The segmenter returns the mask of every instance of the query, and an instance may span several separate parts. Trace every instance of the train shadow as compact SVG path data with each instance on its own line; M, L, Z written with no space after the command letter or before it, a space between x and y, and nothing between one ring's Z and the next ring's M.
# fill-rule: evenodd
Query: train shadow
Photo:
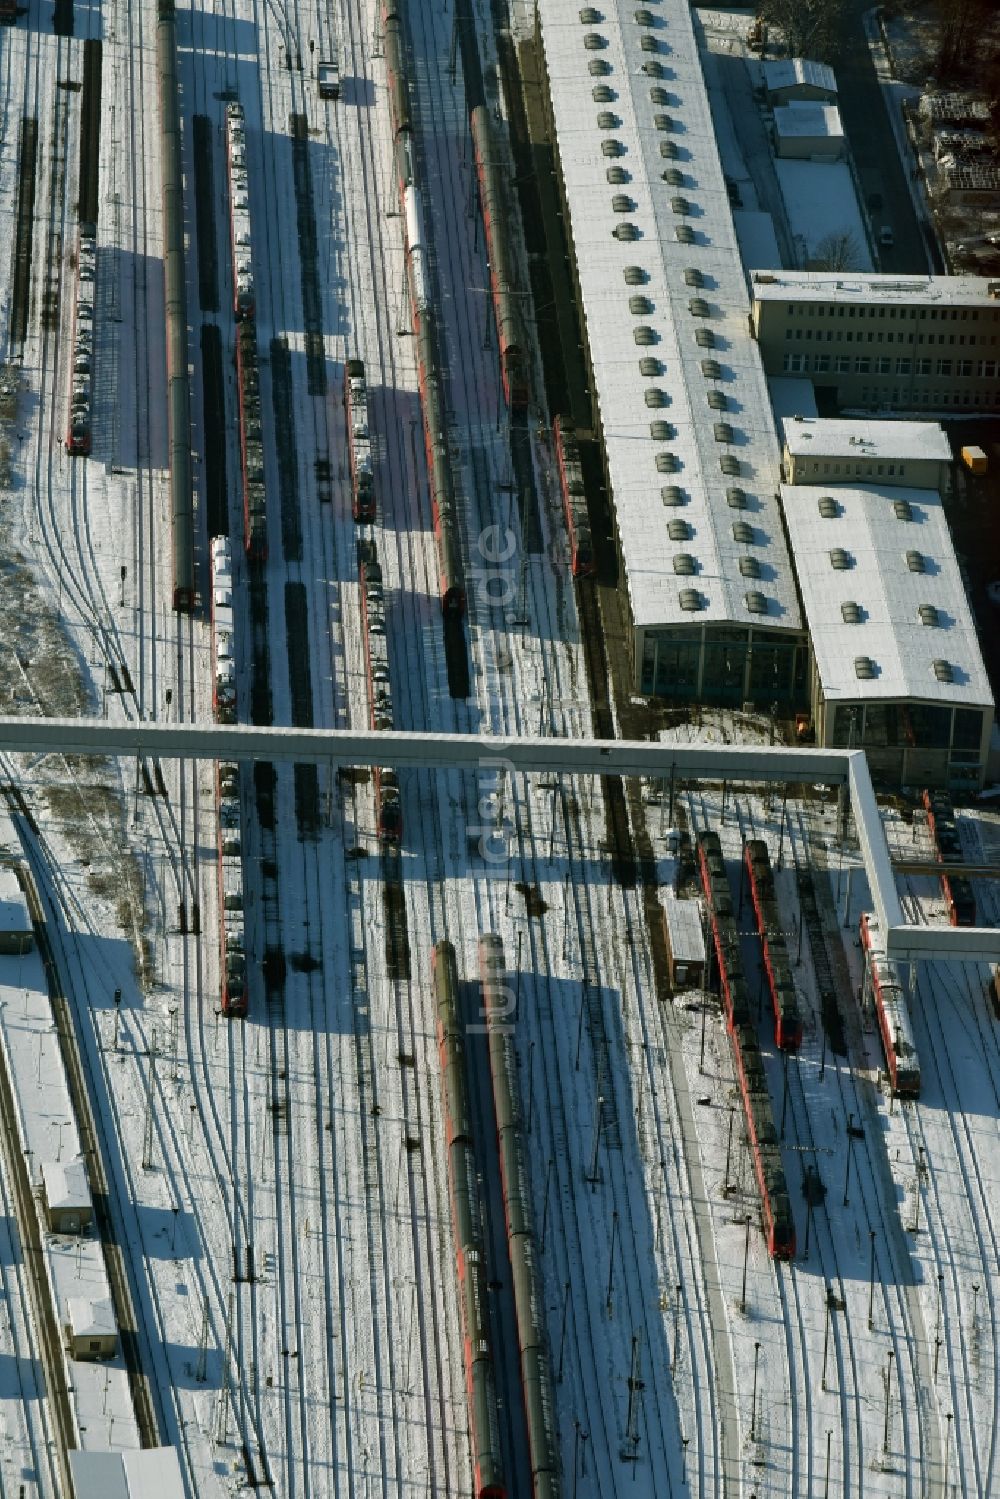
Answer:
M196 7L187 12L179 8L176 16L179 62L181 67L197 58L208 55L227 65L230 58L256 56L258 49L258 32L254 22L212 12L204 7Z
M140 255L114 246L98 246L92 387L92 456L116 468L165 468L168 463L167 414L161 391L166 369L166 339L163 260ZM63 397L68 411L70 374L67 366L63 376ZM139 328L145 348L136 341Z
M341 96L340 101L342 106L364 108L374 107L375 101L375 92L373 80L353 75L342 76L341 85Z

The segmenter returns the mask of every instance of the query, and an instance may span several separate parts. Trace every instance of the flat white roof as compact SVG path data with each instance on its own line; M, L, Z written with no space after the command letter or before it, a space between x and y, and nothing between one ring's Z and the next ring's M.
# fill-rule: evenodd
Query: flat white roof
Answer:
M938 422L809 417L802 415L785 419L782 424L785 443L792 457L829 456L863 459L913 460L949 462L952 456L948 438Z
M25 897L17 878L15 871L9 864L0 863L0 933L19 932L31 933L32 925Z
M836 95L837 89L835 74L829 66L809 59L794 58L788 59L765 60L761 65L766 86L769 92L804 84L819 87Z
M943 704L992 706L992 696L942 503L936 492L927 489L782 485L782 500L818 670L827 701L864 699L921 700ZM854 661L869 656L876 674L868 680L858 678ZM953 681L939 682L933 664L941 659L951 664ZM859 623L845 621L842 605L858 604ZM820 512L820 500L835 500L837 514L827 517ZM840 547L846 554L847 567L836 568L830 554ZM919 611L928 605L934 609L933 623L924 624ZM918 554L923 571L911 570L909 553Z
M726 623L801 631L801 620L775 496L780 478L778 445L757 345L748 335L749 302L687 0L670 0L656 8L653 28L637 24L633 4L605 3L599 24L580 24L579 10L558 0L539 0L538 9L599 409L634 623L639 628ZM750 613L738 560L752 550L762 566L751 587L766 596L767 614ZM752 527L753 543L735 542L732 523L743 519ZM642 377L639 362L646 355L662 362L661 375ZM746 510L729 508L726 489L738 487L746 493ZM702 606L692 613L680 607L681 594L695 588ZM660 496L664 486L678 486L683 503L669 508ZM641 315L630 312L630 296L646 295L653 309ZM680 553L694 558L694 574L675 573L674 560ZM625 222L636 226L635 242L618 241L612 232ZM646 406L647 391L664 390L668 403L659 409ZM623 276L627 266L641 267L645 282L629 286ZM592 90L602 83L613 89L613 101L595 103ZM649 427L655 419L669 422L669 436L654 440ZM609 183L606 170L616 164L629 174L620 186ZM651 328L654 342L641 347L633 336L640 326ZM695 334L707 328L714 336L714 348L698 346ZM670 521L686 521L684 539L668 537ZM726 395L726 410L709 408L709 391ZM694 243L678 243L675 231L684 224L694 233ZM605 76L592 75L587 65L598 58L610 68ZM657 469L658 454L671 454L676 471ZM738 475L722 473L722 456L738 461ZM662 173L673 167L682 175L677 185L665 184ZM730 423L732 438L716 438L716 421ZM703 286L686 284L687 269L701 272ZM616 192L629 200L626 212L612 210ZM718 360L719 376L704 373L705 359ZM619 155L603 155L602 144L620 142ZM659 152L666 141L678 148L673 160ZM651 63L663 67L662 79L642 70ZM615 123L601 129L597 119L605 110ZM707 304L700 314L691 310L695 297ZM667 102L650 98L652 89L663 90Z
M987 305L1000 311L1000 280L964 275L946 276L896 276L888 274L849 272L793 271L776 269L755 271L751 275L751 291L756 300L838 302L869 302L901 304L928 303Z
M71 1450L68 1455L75 1499L186 1499L176 1449L169 1447L148 1449L110 1452Z
M117 1337L118 1330L112 1302L109 1298L69 1297L67 1303L68 1320L74 1337Z
M799 416L817 417L818 413L815 398L815 387L807 377L797 376L771 376L768 381L773 413L780 424L783 419Z
M75 1160L64 1163L43 1162L41 1168L46 1200L50 1209L65 1209L90 1208L92 1204L86 1169L83 1160Z
M675 961L683 963L705 963L706 954L700 901L696 899L678 899L669 891L662 902L669 936L670 950Z
M815 160L775 157L774 165L790 230L809 258L822 262L831 247L838 251L847 235L853 262L862 273L873 269L864 220L858 198L855 178L847 160Z
M818 136L843 139L843 129L839 110L834 104L826 104L819 101L793 101L787 105L776 107L773 112L774 127L778 135L785 137Z

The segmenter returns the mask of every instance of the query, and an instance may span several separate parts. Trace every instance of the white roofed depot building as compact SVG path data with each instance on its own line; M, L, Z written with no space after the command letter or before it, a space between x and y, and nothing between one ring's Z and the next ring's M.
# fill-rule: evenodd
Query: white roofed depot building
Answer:
M780 456L759 350L749 331L749 299L687 0L666 0L652 9L613 1L596 8L539 0L537 17L549 116L588 369L593 427L600 444L616 533L620 582L628 604L634 689L643 693L684 701L791 706L804 692L807 650L777 496Z
M940 495L928 489L784 485L781 495L811 639L810 689L812 717L818 744L835 747L864 747L875 778L893 785L944 785L956 790L978 789L983 782L995 708Z
M946 487L952 454L947 436L937 422L826 418L795 415L782 421L784 437L783 476L792 485L870 483L883 487L898 485L938 490Z
M773 105L783 105L793 101L815 101L831 103L837 99L836 75L828 65L808 59L798 58L763 60L761 69L768 100Z

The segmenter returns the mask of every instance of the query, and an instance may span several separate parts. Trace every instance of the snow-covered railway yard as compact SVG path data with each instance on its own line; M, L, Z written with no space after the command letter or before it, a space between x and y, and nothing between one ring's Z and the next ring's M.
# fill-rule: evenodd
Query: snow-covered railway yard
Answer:
M873 1017L855 1003L863 976L856 923L869 898L850 846L840 854L832 803L790 795L783 830L777 798L704 786L677 793L691 829L718 828L736 897L742 834L768 841L807 1031L799 1055L782 1060L765 1001L760 1032L799 1242L791 1263L768 1258L729 1041L718 1004L694 990L659 999L642 890L614 881L598 783L517 776L491 761L478 774L403 772L401 874L409 963L392 950L370 777L321 767L316 788L278 765L270 815L242 767L243 856L250 1008L246 1021L220 1017L214 767L6 758L3 781L17 784L40 829L25 855L46 885L54 947L100 1129L118 1238L127 1257L162 1443L177 1447L189 1494L269 1487L279 1496L467 1495L474 1486L430 958L439 938L454 942L471 1024L478 1022L478 935L499 933L510 973L565 1495L987 1495L996 1490L997 1129L1000 1052L984 966L923 965L910 1004L923 1076L919 1102L893 1101ZM541 544L530 550L520 523L460 65L450 70L453 8L415 0L406 7L417 137L468 586L469 698L450 697L379 15L375 0L225 0L177 13L189 246L188 289L196 474L224 440L228 533L243 532L224 124L226 99L244 105L268 506L265 627L254 610L242 546L234 544L239 716L259 702L263 642L272 721L367 725L365 650L342 401L345 359L362 358L367 374L389 662L397 727L580 737L592 733L587 676L545 414L530 416ZM0 675L2 711L212 718L210 623L171 610L155 6L75 6L75 35L53 36L50 8L32 0L16 27L0 29L0 267L14 264L21 118L38 120L31 297L20 356L24 385L0 530L14 661ZM84 39L103 50L93 457L66 454L80 116ZM0 1351L14 1354L0 1385L0 1477L17 1467L41 1494L59 1492L6 1183ZM826 1035L811 931L802 941L797 870L813 872L844 1039ZM509 1408L516 1370L506 1262L491 1267L494 1351ZM204 329L220 341L225 426L205 427ZM508 1494L531 1493L517 1410L502 1418ZM910 876L903 897L928 922L946 919L937 882ZM343 89L336 107L318 99L313 62L337 48ZM969 859L992 857L995 824L967 813L959 823ZM664 817L647 818L662 882L677 873ZM762 991L758 942L744 932L742 954L753 996ZM206 227L214 238L217 297L203 301ZM199 496L199 589L208 593L206 506ZM914 836L888 813L890 839L912 860ZM996 919L996 887L980 881L981 921ZM6 269L0 284L4 337L13 319ZM194 119L211 158L194 162ZM199 173L211 214L194 211Z

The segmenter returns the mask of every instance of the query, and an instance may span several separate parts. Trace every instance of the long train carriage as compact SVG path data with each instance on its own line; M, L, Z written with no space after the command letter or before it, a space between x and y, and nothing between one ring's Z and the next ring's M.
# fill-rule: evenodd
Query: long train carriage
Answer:
M0 0L0 24L15 24L17 19L18 9L17 0Z
M351 484L352 514L355 521L366 524L375 522L376 512L372 453L369 427L368 398L364 364L359 358L347 359L345 370L344 399L348 445L348 456Z
M745 842L744 863L762 949L762 957L774 1014L776 1043L781 1050L797 1051L801 1044L803 1032L803 1022L786 949L767 846L763 840L752 839Z
M578 444L575 433L567 427L563 417L555 416L553 428L562 502L570 544L571 570L575 577L592 576L596 570L593 543Z
M518 1084L512 1020L514 999L506 980L502 942L496 934L488 933L479 938L479 961L497 1131L497 1140L518 1335L522 1387L534 1499L556 1499L560 1491L558 1442L552 1376L545 1323L543 1287L536 1246L524 1126Z
M995 1017L1000 1020L1000 965L993 965L988 983L988 993Z
M234 724L237 719L236 669L234 651L234 619L232 563L229 539L225 537L215 537L211 542L213 687L213 709L216 720L223 724Z
M488 108L479 103L471 111L470 122L483 218L493 305L497 331L502 381L506 400L511 410L525 410L529 404L530 392L524 323L520 306L521 294L516 285L515 260L511 244L511 227L506 195L506 173L500 161L498 144Z
M237 372L240 424L241 468L243 487L244 541L247 556L250 563L263 563L268 558L263 438L256 329L252 318L239 323L236 344Z
M220 947L220 998L222 1013L241 1017L247 1013L247 990L242 868L241 806L238 765L220 761L216 766Z
M95 302L97 261L96 232L93 225L81 224L79 230L71 354L69 408L65 445L67 452L73 455L88 455L92 449L92 416Z
M950 864L963 862L964 857L951 800L945 791L924 789L922 799L927 814L928 824L934 839L937 857L940 862ZM947 908L950 924L957 926L973 926L977 918L976 902L971 880L954 874L941 873L940 881Z
M370 728L376 731L391 731L394 723L388 656L382 574L374 542L361 541L357 546ZM380 841L396 844L402 839L402 812L398 774L393 768L375 766L373 774L376 811L376 830Z
M481 1225L482 1215L472 1140L472 1121L465 1070L464 1037L458 1006L458 972L453 944L440 940L432 950L432 983L437 1019L437 1035L442 1081L453 1232L464 1343L464 1360L476 1499L507 1499L500 1457L499 1416L489 1332L486 1265Z
M893 965L887 957L877 918L873 913L863 913L860 922L860 937L866 956L865 985L874 1003L892 1090L900 1097L918 1097L921 1085L920 1066L904 991Z
M231 101L226 108L226 134L230 219L230 246L233 282L233 311L237 320L255 316L255 288L252 260L245 120L243 105Z

